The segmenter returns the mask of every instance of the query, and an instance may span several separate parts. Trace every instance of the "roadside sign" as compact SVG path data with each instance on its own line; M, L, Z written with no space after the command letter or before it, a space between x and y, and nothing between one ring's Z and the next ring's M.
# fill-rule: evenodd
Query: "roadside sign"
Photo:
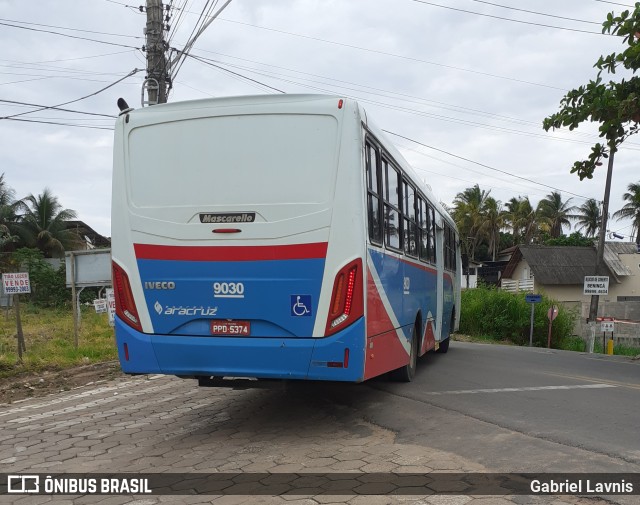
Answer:
M103 298L98 298L100 299L95 299L93 302L96 313L107 313L107 300Z
M106 295L108 314L109 324L114 327L115 321L115 311L116 311L114 290L111 288L106 288Z
M527 303L540 303L542 300L542 295L538 294L528 294L530 295L526 295L525 299Z
M609 276L584 276L584 288L583 295L608 295L609 280Z
M547 314L548 319L551 321L555 320L558 314L558 308L555 304L554 306L550 307Z
M602 321L601 324L601 332L609 332L613 333L615 330L615 325L614 321Z
M2 276L3 285L5 294L27 294L31 292L30 285L29 274L26 272L17 272L13 273L3 273Z

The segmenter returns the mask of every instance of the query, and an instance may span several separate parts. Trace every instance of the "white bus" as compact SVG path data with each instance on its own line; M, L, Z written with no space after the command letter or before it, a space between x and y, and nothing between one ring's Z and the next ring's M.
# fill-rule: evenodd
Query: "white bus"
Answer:
M122 371L129 373L157 373L197 378L201 385L218 385L223 378L294 379L360 382L388 372L407 382L415 376L417 357L431 350L446 352L459 319L461 266L456 225L428 188L354 100L324 95L263 95L190 101L122 111L115 128L112 216L112 253L116 308L115 332Z

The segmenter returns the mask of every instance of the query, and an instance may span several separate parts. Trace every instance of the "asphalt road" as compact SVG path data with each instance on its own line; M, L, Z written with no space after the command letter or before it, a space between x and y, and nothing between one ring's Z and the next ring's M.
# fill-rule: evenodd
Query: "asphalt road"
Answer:
M406 438L428 436L440 446L446 446L465 456L472 456L500 470L518 469L538 471L542 468L564 471L613 471L640 465L640 360L544 349L489 345L454 342L446 355L429 354L421 361L415 382L408 384L397 384L380 381L371 382L371 387L411 401L427 417L443 416L442 422L421 431L409 420L391 419L384 413L372 416L381 424L400 431ZM555 444L559 453L579 449L584 453L576 460L536 455L545 441ZM488 459L470 442L479 432L491 442L483 454L491 455ZM489 436L485 424L505 430L510 436ZM451 438L459 441L459 448L450 447ZM438 413L429 411L429 407L438 407ZM464 429L465 419L469 425Z
M160 473L269 472L288 480L295 473L359 472L365 477L374 472L430 474L440 472L640 472L640 435L636 425L640 415L640 362L631 360L565 352L453 342L447 355L430 354L422 359L414 383L393 383L381 378L363 384L283 383L270 390L239 390L197 387L193 381L161 376L127 378L0 407L0 466L7 473L126 472ZM295 499L263 496L147 496L142 498L98 496L73 497L73 503L177 503L264 504L283 503L314 505L321 503L377 504L408 503L439 505L451 503L489 505L514 503L597 504L600 500L572 497L510 497L432 496L422 487L413 498L385 496L380 483L369 482L370 496L345 495L335 486L335 496L319 496L310 490ZM70 503L62 497L36 496L7 501L19 503ZM637 504L637 496L608 497L613 503Z

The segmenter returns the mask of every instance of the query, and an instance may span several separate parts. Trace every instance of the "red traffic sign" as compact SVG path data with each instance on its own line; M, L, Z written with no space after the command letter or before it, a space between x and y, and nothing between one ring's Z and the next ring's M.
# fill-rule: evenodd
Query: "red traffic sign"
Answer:
M558 308L555 304L554 306L550 307L547 314L548 319L551 321L555 320L558 314Z

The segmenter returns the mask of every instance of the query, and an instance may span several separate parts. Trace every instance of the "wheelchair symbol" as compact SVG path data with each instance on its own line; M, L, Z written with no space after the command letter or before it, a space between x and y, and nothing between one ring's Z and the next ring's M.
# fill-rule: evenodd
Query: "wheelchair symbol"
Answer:
M291 315L295 317L310 316L312 308L311 299L311 295L291 295Z

